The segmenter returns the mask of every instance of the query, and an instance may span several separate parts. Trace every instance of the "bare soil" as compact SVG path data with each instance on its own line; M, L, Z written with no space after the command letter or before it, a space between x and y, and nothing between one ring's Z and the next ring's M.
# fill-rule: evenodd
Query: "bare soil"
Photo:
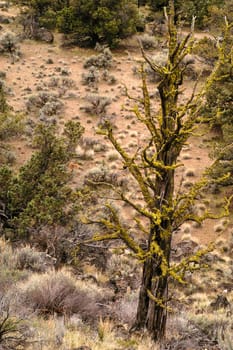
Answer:
M21 59L13 64L10 57L6 55L0 55L0 66L2 71L6 72L6 85L10 92L7 97L9 103L13 108L15 112L25 114L27 101L30 95L35 94L41 89L45 91L59 93L59 87L49 87L49 82L53 77L62 78L62 70L69 72L66 78L73 79L74 87L69 88L61 98L64 105L61 115L56 118L61 131L64 123L69 120L79 120L85 128L85 138L93 138L107 145L107 149L111 150L112 146L101 136L96 133L99 121L98 117L84 112L79 108L86 104L85 97L92 92L92 88L82 85L82 74L85 70L83 66L85 60L93 54L97 54L96 51L77 48L67 49L61 47L61 35L56 33L54 44L47 44L24 39L20 44L20 49L22 53ZM141 59L140 49L135 46L137 41L133 41L133 45L126 49L122 48L113 52L114 60L113 66L109 71L116 77L116 84L110 85L105 82L100 81L96 90L99 95L111 98L112 102L107 113L112 117L117 128L116 132L125 148L132 152L146 141L147 135L145 128L133 118L131 109L133 104L123 91L126 85L130 95L137 98L141 97L141 83L139 77L133 73L133 68ZM195 177L189 178L191 182L199 178L212 161L209 157L209 150L203 141L206 137L206 130L197 130L197 135L192 136L180 155L180 160L183 166L177 169L176 180L177 188L187 169L193 169ZM29 137L12 140L10 143L16 155L15 168L18 168L31 157L32 151ZM83 162L79 160L75 169L76 177L73 181L73 185L78 184L86 170L99 165L103 162L107 163L106 152L97 152L91 160ZM220 236L212 229L216 222L207 220L202 227L191 229L191 235L197 239L200 244L206 244ZM184 90L181 98L185 100L192 92L193 82L187 79L184 85ZM109 165L125 176L120 160L116 160ZM13 24L3 26L2 32L9 29L20 32L21 28ZM15 8L10 8L10 15L16 16L19 10ZM158 99L154 98L154 105L155 112L159 109ZM149 84L151 93L156 92L156 84ZM27 117L36 120L39 116L28 113ZM126 218L130 220L130 210L124 209ZM231 225L222 236L226 238L230 231ZM201 38L207 34L198 33L196 37ZM157 50L148 53L152 55L157 54ZM3 15L7 15L6 11L0 11ZM175 236L180 239L181 232Z

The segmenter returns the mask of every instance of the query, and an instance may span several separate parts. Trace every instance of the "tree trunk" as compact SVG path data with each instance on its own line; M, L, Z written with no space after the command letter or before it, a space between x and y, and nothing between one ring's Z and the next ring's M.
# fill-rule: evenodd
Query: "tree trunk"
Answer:
M153 266L151 259L147 259L144 263L143 268L142 282L141 282L139 295L139 299L136 318L135 327L137 329L141 329L145 327L146 326L147 314L148 314L149 302L150 302L148 292L146 291L151 290L152 281L153 273L152 265Z
M162 302L159 304L150 298L148 311L147 322L146 326L153 339L156 341L159 341L164 338L165 334L166 327L167 313L167 305L168 285L168 281L167 276L160 276L157 282L153 282L154 286L152 288L152 292L155 298Z
M149 332L154 340L155 341L159 341L163 339L165 335L167 315L168 283L168 273L164 269L162 265L166 264L166 267L169 268L171 247L172 231L171 223L169 219L165 217L159 226L151 224L150 234L148 244L147 251L150 257L145 260L143 267L143 272L139 296L138 308L136 318L135 328L138 329L146 328ZM163 206L169 207L173 198L174 186L174 170L167 171L164 174L163 179L157 179L156 186L157 192L155 196L155 207L161 210ZM177 156L172 149L164 155L163 163L171 165L176 161ZM156 243L162 253L162 257L157 253L152 254L154 241Z
M164 338L165 334L167 315L167 307L168 285L168 279L167 275L163 275L161 267L161 261L158 262L158 257L153 257L155 258L150 258L145 261L143 267L143 272L139 296L139 300L138 305L135 325L135 329L139 329L146 328L152 336L152 337L156 342ZM167 247L166 251L170 251L170 242L166 242ZM167 256L168 262L169 264L169 256ZM152 296L149 295L150 292Z

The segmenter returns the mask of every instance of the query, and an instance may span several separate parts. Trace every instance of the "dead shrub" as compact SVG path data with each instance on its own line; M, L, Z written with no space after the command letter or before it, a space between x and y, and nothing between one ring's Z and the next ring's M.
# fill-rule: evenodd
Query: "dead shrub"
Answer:
M60 267L64 264L73 266L79 271L82 267L82 263L87 262L93 264L99 268L102 269L106 268L107 251L103 246L98 247L98 245L93 248L92 246L80 245L80 243L93 237L94 229L91 225L87 225L77 222L70 229L58 226L56 227L52 227L46 226L32 233L31 238L32 244L36 246L38 250L46 252L52 258L52 262L55 266L56 269ZM91 204L93 204L93 199L90 195L88 199Z
M26 326L23 321L11 313L10 306L10 300L3 296L0 296L0 350L8 350L13 349L15 350L20 349L24 349L26 344Z
M1 237L0 242L0 292L3 292L9 289L10 286L16 283L16 282L25 278L29 275L26 271L19 271L17 268L17 261L15 253L12 248L10 244L3 239Z
M39 314L44 316L56 314L64 314L69 315L76 314L80 314L83 320L88 321L98 319L102 313L98 304L102 301L102 296L97 293L88 294L86 290L78 287L74 279L66 273L61 271L59 272L52 272L41 275L36 278L29 280L23 293L24 297L24 303L27 303L33 310Z
M44 272L49 268L50 268L54 265L55 261L53 258L44 252L39 252L32 248L28 246L24 247L16 250L15 255L16 262L16 266L19 270L28 269L35 272Z
M138 301L138 292L133 292L129 294L127 292L121 299L117 301L113 308L113 313L118 320L124 324L132 324L135 319Z
M126 255L118 254L114 253L116 254L112 254L111 258L108 261L107 265L107 269L109 276L115 276L127 278L131 277L135 274L139 272L139 266L137 262L130 257Z

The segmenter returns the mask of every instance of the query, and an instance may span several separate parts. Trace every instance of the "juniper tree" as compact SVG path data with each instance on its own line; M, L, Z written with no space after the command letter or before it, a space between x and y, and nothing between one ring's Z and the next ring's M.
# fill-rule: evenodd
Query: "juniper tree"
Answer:
M83 133L83 127L77 122L70 121L66 123L62 138L55 135L55 127L41 124L36 127L34 138L34 145L37 149L29 160L19 170L18 174L14 174L12 170L5 166L0 166L0 181L1 187L0 200L4 205L6 215L8 219L3 228L14 238L27 238L34 229L39 229L46 226L60 225L64 227L76 213L76 204L74 198L74 193L68 184L71 177L68 165L74 154L74 149Z
M112 47L116 45L121 38L125 38L135 33L137 24L140 23L136 4L136 0L106 0L102 1L96 0L76 0L72 2L70 7L64 7L58 14L57 22L58 28L62 33L69 34L75 34L78 45L86 45L95 46L97 42L106 43Z
M213 71L202 88L197 89L197 81L189 100L184 104L179 100L179 96L183 82L183 74L188 64L184 59L191 51L195 42L193 34L193 23L189 34L181 40L178 35L178 30L174 20L174 2L170 0L168 13L165 12L168 29L168 55L166 64L162 67L155 62L142 51L143 56L147 64L161 77L157 87L159 92L160 108L159 112L154 112L143 63L141 67L142 93L142 98L131 98L135 103L133 111L138 121L142 123L147 131L150 138L145 145L141 145L134 154L129 153L118 140L112 125L108 121L98 132L106 136L121 157L126 176L131 177L134 188L139 190L142 196L141 204L131 197L126 191L107 184L114 191L116 200L121 200L132 208L135 215L131 218L137 222L138 232L133 233L131 228L122 219L112 202L105 203L105 215L87 222L98 222L106 229L106 233L98 233L93 239L97 241L121 239L126 246L143 265L136 320L133 328L138 329L147 328L155 341L161 340L165 334L169 298L168 289L168 282L173 279L183 282L187 270L195 269L195 263L200 261L206 250L199 250L192 256L183 259L177 264L171 262L172 239L174 234L183 223L190 220L200 223L207 218L214 218L210 210L206 210L203 214L198 215L193 208L194 203L201 189L208 185L208 180L205 176L195 183L188 192L175 189L175 172L179 165L178 158L185 144L194 131L200 121L199 114L202 106L205 101L205 94L215 80L220 67L225 58L225 47L224 42L219 49L219 59ZM228 211L228 204L219 215L226 215ZM230 25L226 24L225 36L228 36ZM143 247L140 243L140 237L144 237L145 241Z

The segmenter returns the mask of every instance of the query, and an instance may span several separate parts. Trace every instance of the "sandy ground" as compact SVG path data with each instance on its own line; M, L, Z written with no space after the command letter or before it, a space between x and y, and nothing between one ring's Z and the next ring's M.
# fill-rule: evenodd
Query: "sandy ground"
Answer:
M82 85L83 62L92 54L97 54L92 50L86 50L78 48L70 49L63 49L59 46L61 38L58 34L53 44L47 44L26 40L20 43L22 55L21 59L13 64L8 56L0 56L0 70L6 72L6 85L9 89L8 102L13 107L15 112L25 113L26 103L31 94L36 94L40 88L49 92L58 92L59 88L48 86L51 79L55 77L60 79L64 77L71 79L75 84L64 93L61 99L64 104L62 111L58 119L58 124L61 130L67 120L80 120L85 129L84 137L98 140L103 143L108 142L96 133L99 117L89 115L79 108L86 104L85 96L91 93L91 88ZM102 81L98 82L98 95L110 97L112 102L106 113L113 118L117 128L116 132L124 147L134 153L138 145L143 145L147 137L146 129L132 118L131 103L124 93L124 86L127 86L129 92L135 97L141 97L140 79L133 72L133 68L141 57L140 51L134 48L131 52L123 49L114 52L114 62L110 72L116 79L116 84L110 85ZM206 168L212 163L208 155L209 151L203 141L203 134L198 135L191 137L188 144L181 153L180 160L184 166L178 169L176 177L177 187L186 169L193 169L195 174L191 181L198 179ZM30 137L25 139L18 139L11 141L11 146L17 155L16 168L20 166L31 156ZM213 228L214 222L207 221L201 228L192 228L191 233L202 243L207 243L216 238L217 234ZM78 162L74 184L79 182L80 177L86 170L99 165L103 162L107 162L106 153L98 152L89 162ZM124 175L121 162L117 159L109 165ZM182 96L187 97L192 91L192 84L188 79ZM28 114L27 118L37 119L39 115L35 113L32 115ZM155 86L150 84L151 93L155 91ZM159 107L155 99L154 106L155 110ZM126 211L126 217L130 218L130 211ZM108 151L112 149L109 142L107 146ZM61 71L68 72L68 75L62 75ZM17 9L10 13L17 14ZM7 30L6 25L2 31Z

